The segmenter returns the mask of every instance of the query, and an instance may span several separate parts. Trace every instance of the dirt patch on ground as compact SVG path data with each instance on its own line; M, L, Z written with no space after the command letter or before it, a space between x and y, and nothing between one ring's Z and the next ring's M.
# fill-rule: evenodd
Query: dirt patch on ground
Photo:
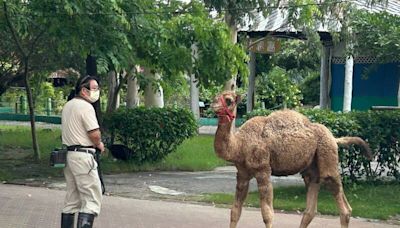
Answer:
M3 147L2 147L0 149L0 179L4 182L8 183L10 182L20 184L24 183L35 182L34 186L38 185L36 182L42 183L49 179L54 179L62 177L62 169L56 169L51 167L45 162L36 162L33 157L33 153L31 149Z

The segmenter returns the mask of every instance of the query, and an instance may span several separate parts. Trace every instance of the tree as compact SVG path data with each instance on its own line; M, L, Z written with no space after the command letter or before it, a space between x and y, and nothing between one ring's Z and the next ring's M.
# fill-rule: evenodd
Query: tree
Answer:
M286 17L284 21L287 22L282 26L289 28L296 28L296 30L308 34L317 26L326 22L327 17L338 18L341 11L339 10L342 6L342 2L332 1L331 0L320 2L305 0L296 0L282 1L278 0L274 1L256 0L248 1L226 0L204 0L205 4L211 9L215 9L218 13L223 15L227 24L231 30L232 37L232 41L236 43L237 31L238 25L248 24L257 24L257 20L251 20L262 14L266 18L272 11L283 11ZM253 104L255 73L251 72L249 80L248 92L247 111L251 111ZM225 85L224 89L230 89L236 86L235 84L236 80L230 80ZM255 60L251 59L249 65L250 70L254 71L254 68ZM254 53L250 53L250 56L254 57ZM273 35L274 31L269 32ZM327 24L331 24L329 20Z
M289 79L285 70L279 67L275 67L267 74L261 74L259 78L258 77L258 82L256 87L258 92L258 98L265 104L265 108L269 109L286 108L294 108L300 106L300 102L302 98L301 93L297 85Z
M357 12L364 12L365 14L369 14L373 11L379 11L384 10L386 1L380 0L376 1L367 1L359 3L355 2L346 2L336 11L335 18L338 23L336 27L340 27L340 32L332 33L334 38L339 38L345 45L346 58L345 69L344 88L343 111L347 112L351 110L352 94L353 74L354 62L353 57L357 52L355 48L357 37L357 32L355 33L354 27L357 23L353 22L358 20L356 18L361 16ZM384 4L380 6L376 7L374 6L380 4ZM365 9L357 9L361 7ZM373 24L375 22L369 21ZM321 77L321 84L323 79ZM400 101L400 94L399 99Z
M199 85L209 86L211 81L213 82L222 83L229 79L231 75L238 71L245 78L248 73L244 64L246 57L241 47L230 42L230 38L229 31L223 23L210 19L201 5L192 1L191 12L191 14L186 14L172 19L169 24L168 30L174 33L170 35L176 34L176 38L180 41L181 47L171 47L175 50L178 48L187 56L185 60L186 64L179 66L184 66L183 71L190 75L191 101L191 107L195 115L199 118L199 109L198 105L199 99Z
M301 87L302 92L304 99L304 104L318 104L319 98L319 79L315 76L319 76L320 60L320 52L321 46L315 34L309 34L307 41L295 40L282 41L280 51L271 56L271 57L265 65L268 65L267 73L271 67L270 65L278 66L286 70L287 75L290 80Z
M46 9L57 17L52 35L64 41L59 49L69 49L64 51L72 51L79 54L85 58L86 66L86 74L97 77L100 84L100 78L98 74L103 74L110 71L114 71L119 72L123 66L127 66L132 59L129 50L132 50L131 46L127 39L127 32L131 28L125 14L118 1L99 1L95 2L75 1L66 2L62 10L52 4ZM93 104L96 111L96 115L101 125L100 99ZM110 96L111 105L115 105L116 96ZM58 36L61 34L69 34L70 38L66 39ZM111 95L117 94L113 91L118 91L117 87L111 89Z
M355 35L354 38L354 51L360 55L377 56L377 63L385 63L400 59L400 46L399 42L400 38L400 17L396 15L392 15L386 12L374 13L367 12L358 10L352 15L350 25L352 28ZM399 80L398 93L398 106L400 106L400 82Z
M115 2L104 1L88 4L73 2L65 2L61 4L54 4L50 1L33 1L23 2L15 0L4 2L0 15L0 33L2 37L0 63L1 78L7 79L1 85L6 89L10 82L15 80L22 75L26 89L29 105L33 146L35 158L40 160L40 155L35 132L35 124L34 105L29 80L32 74L55 71L59 66L66 66L78 63L92 53L100 53L100 56L113 57L120 52L108 52L119 45L123 45L124 38L120 32L106 33L111 35L98 36L92 29L107 29L123 27L125 21L114 13L118 8ZM97 18L93 12L111 16ZM76 59L70 64L64 64L67 59Z
M392 15L386 12L376 13L372 13L358 10L352 15L350 25L355 35L355 51L360 54L367 55L376 56L380 61L387 62L400 58L400 46L398 41L400 38L400 30L398 29L400 26L400 16Z
M229 41L229 31L225 24L210 19L202 4L198 2L194 1L187 4L177 1L170 1L166 4L163 2L155 2L146 6L153 12L148 14L145 8L135 8L135 12L139 12L131 18L132 26L132 32L130 36L130 42L135 45L136 64L149 68L153 72L161 76L160 80L155 80L148 77L143 78L146 82L140 81L141 88L145 88L145 83L159 84L180 85L185 74L194 74L199 84L210 85L211 81L220 83L226 80L231 73L239 71L245 76L247 71L244 62L246 57L241 47L232 45ZM198 57L193 63L192 52L192 46L195 42L198 48Z
M238 25L243 23L247 15L252 19L254 9L265 9L266 5L266 0L252 0L248 1L244 0L227 0L229 1L221 0L204 0L206 6L211 9L215 10L224 17L224 20L230 31L230 38L232 43L236 45L237 41ZM225 82L224 90L234 90L236 87L236 75L232 74L233 76L229 81Z
M18 9L14 8L9 8L6 2L4 0L3 5L3 14L4 18L1 18L5 21L2 24L5 31L10 33L12 37L7 37L8 39L7 43L11 45L15 49L11 52L15 53L15 59L10 59L12 64L15 60L19 72L23 75L23 79L28 99L30 120L31 124L31 128L33 147L35 159L40 160L40 156L39 147L37 141L35 127L35 119L33 101L32 93L31 88L29 84L29 79L30 75L29 66L32 55L37 53L38 44L42 38L45 30L35 28L27 21L22 20L20 24L13 23L13 21L9 16ZM5 64L9 62L1 61ZM10 51L13 49L9 49Z

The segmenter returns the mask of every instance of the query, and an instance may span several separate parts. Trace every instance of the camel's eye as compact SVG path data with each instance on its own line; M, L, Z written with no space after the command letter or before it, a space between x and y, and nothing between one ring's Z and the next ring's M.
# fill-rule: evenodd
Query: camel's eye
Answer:
M228 98L226 98L225 101L228 107L229 106L232 104L232 100Z

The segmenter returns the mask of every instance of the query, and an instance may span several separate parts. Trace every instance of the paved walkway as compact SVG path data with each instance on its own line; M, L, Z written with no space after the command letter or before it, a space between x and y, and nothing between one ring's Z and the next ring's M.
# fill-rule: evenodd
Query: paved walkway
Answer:
M229 209L219 208L208 206L171 202L140 200L128 198L106 196L103 201L103 209L98 219L96 219L94 227L101 228L114 228L112 227L125 228L202 228L206 227L210 228L229 227ZM60 212L65 193L64 191L24 186L0 184L0 228L49 228L60 227ZM263 227L261 216L259 211L254 209L244 209L238 228L248 228ZM274 227L285 228L294 227L298 227L302 215L275 213ZM327 228L340 227L338 217L325 217L316 217L310 225L311 228L317 228L322 227ZM380 223L373 223L360 219L351 218L350 228L393 228L398 226Z
M236 185L236 175L237 169L233 166L228 166L224 167L219 167L213 171L191 172L176 171L152 172L142 172L126 173L110 175L104 175L103 179L105 183L107 192L111 195L120 196L138 199L157 199L188 200L193 196L197 196L206 193L234 193ZM33 186L43 186L54 189L64 190L66 186L64 179L53 179L41 180L30 179L12 183L27 184ZM304 185L302 178L298 175L284 177L278 177L272 176L271 180L274 187L281 186ZM254 177L250 183L249 191L257 191L257 185Z

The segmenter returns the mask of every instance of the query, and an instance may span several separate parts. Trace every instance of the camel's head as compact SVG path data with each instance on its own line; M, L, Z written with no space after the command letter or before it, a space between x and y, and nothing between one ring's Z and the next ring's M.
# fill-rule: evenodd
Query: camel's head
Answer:
M238 95L233 91L225 91L215 97L211 105L211 107L217 115L220 123L224 123L233 121L235 118L237 105L240 101L241 100L240 95Z

